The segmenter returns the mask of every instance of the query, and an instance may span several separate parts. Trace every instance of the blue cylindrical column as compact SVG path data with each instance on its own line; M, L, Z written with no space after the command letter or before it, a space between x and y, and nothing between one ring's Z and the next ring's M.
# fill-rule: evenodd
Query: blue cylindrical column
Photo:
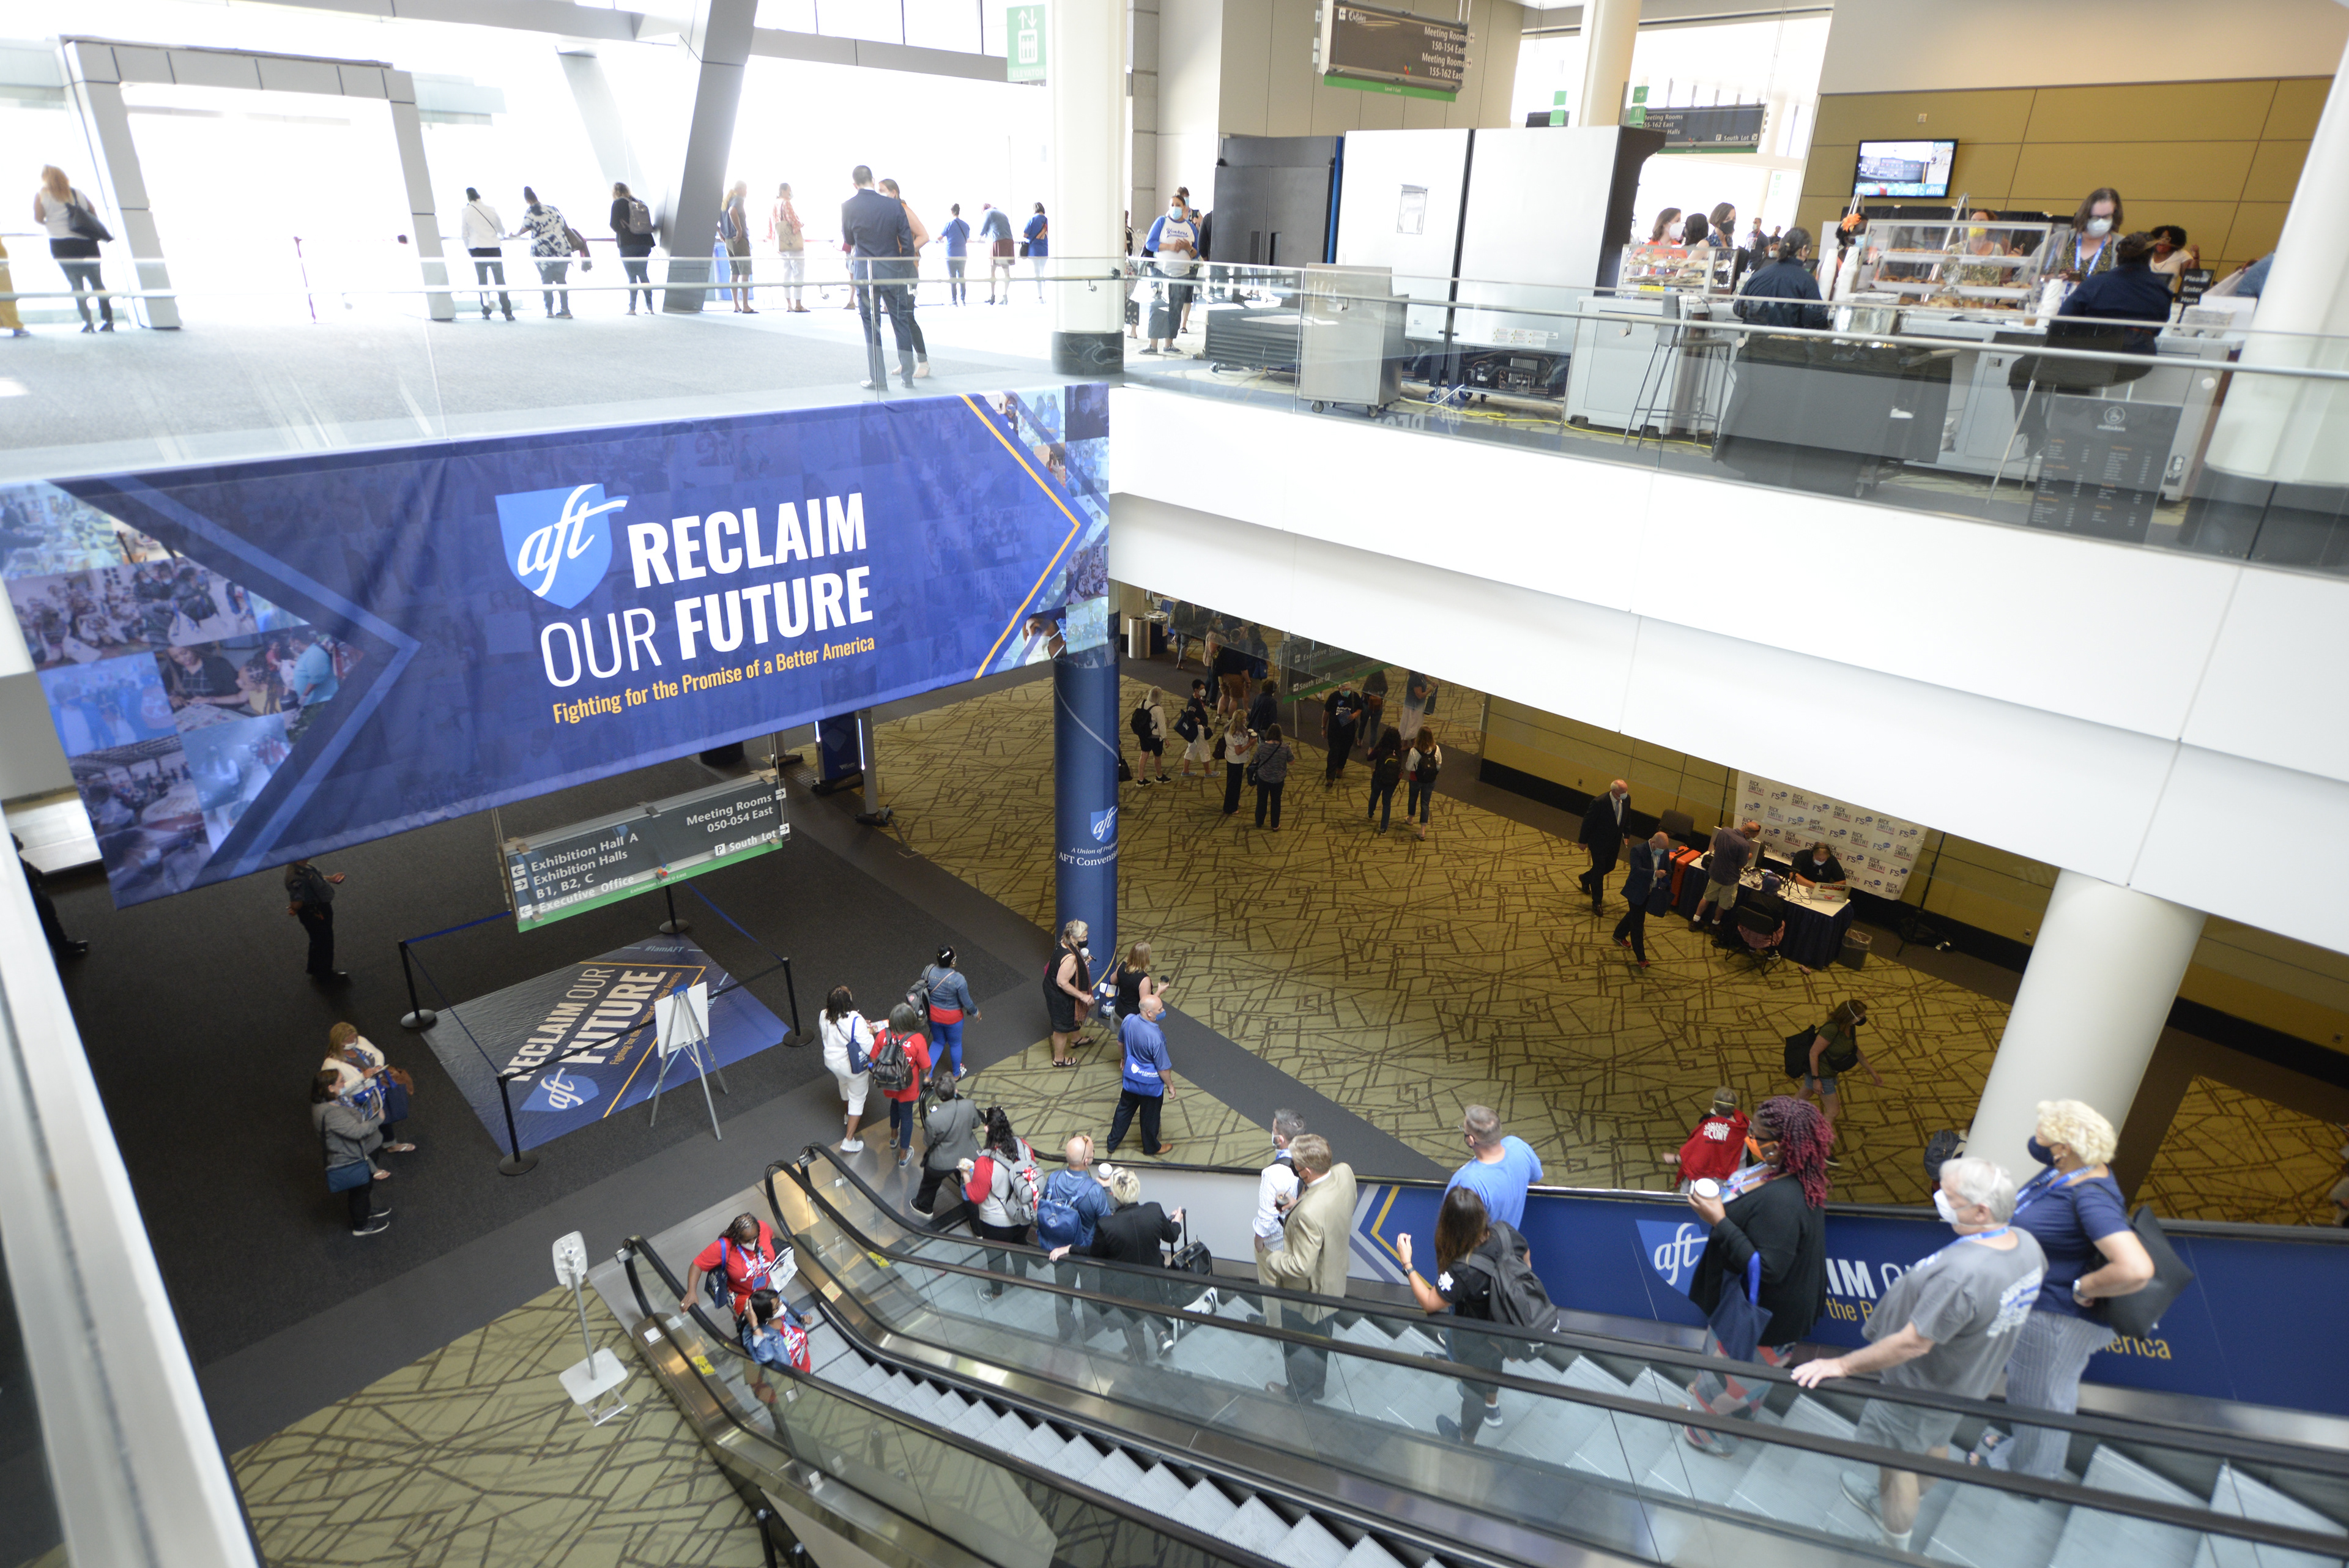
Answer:
M1117 645L1112 638L1105 645L1055 659L1053 673L1055 762L1056 932L1072 919L1087 922L1094 975L1105 973L1117 951L1118 779L1120 694Z

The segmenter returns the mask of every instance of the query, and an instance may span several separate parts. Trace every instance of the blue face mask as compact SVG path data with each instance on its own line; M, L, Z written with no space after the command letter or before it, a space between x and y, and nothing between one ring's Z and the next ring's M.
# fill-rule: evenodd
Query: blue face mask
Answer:
M2033 1159L2039 1165L2052 1167L2054 1163L2054 1158L2049 1147L2044 1144L2034 1135L2027 1141L2026 1149Z

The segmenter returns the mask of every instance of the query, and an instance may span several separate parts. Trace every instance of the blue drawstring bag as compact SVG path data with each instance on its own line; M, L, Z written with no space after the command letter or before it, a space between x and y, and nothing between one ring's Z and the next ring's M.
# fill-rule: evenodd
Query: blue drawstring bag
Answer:
M1725 1290L1709 1320L1709 1325L1724 1355L1735 1360L1752 1361L1773 1314L1758 1306L1761 1262L1758 1252L1750 1258L1745 1273L1745 1290L1742 1293Z

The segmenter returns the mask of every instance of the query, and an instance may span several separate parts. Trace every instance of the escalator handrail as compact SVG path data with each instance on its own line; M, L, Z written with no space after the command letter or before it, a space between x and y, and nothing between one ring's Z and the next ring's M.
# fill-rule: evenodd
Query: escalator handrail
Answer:
M1167 1535L1245 1568L1289 1568L1283 1564L1209 1535L1182 1521L1150 1513L1116 1496L1056 1474L1026 1459L993 1449L973 1438L894 1408L865 1395L792 1368L779 1369L751 1361L762 1376L782 1376L891 1423L914 1428L923 1436L1081 1499L1147 1531ZM648 1299L633 1266L639 1257L650 1264L682 1305L686 1304L684 1288L647 1239L631 1234L625 1242L620 1260L644 1320L657 1324L666 1336L669 1330ZM799 1454L781 1431L761 1432L745 1423L730 1399L711 1389L714 1403L738 1429L755 1440L774 1447L812 1469L824 1469L814 1459ZM751 1360L736 1341L718 1332L698 1301L687 1308L715 1344L748 1363ZM911 1518L882 1499L859 1490L858 1495L925 1530L936 1531L937 1526ZM698 1379L704 1376L688 1354L685 1359ZM854 1491L854 1482L842 1482Z
M2339 1553L2342 1538L2263 1523L2204 1507L2189 1508L1920 1454L1899 1452L1896 1468L1925 1477L2145 1519L2153 1522L2306 1552ZM1566 1403L1598 1407L1626 1417L1707 1429L1744 1441L1767 1443L1880 1467L1893 1450L1780 1426L1764 1428L1699 1408L1661 1409L1646 1400L1477 1367L1475 1380ZM1217 1329L1427 1374L1437 1359L1373 1345L1338 1342L1271 1325L1215 1319ZM906 1266L993 1282L1005 1280L991 1271L941 1260L909 1256L880 1244L841 1215L809 1184L802 1189L859 1248ZM2013 1417L2013 1407L1968 1401L1857 1379L1847 1379L1850 1386L1831 1393ZM2283 1459L2228 1455L2229 1437L2202 1431L2195 1453L2308 1469L2303 1455L2322 1456L2328 1474L2349 1475L2349 1457L2293 1447ZM1133 1311L1150 1309L1126 1298L1097 1294L1024 1277L1016 1282L1026 1290ZM937 1344L900 1328L891 1331L954 1356L980 1360L967 1347ZM2116 1441L2147 1441L2141 1432L2124 1428ZM1006 1369L1051 1380L1035 1366ZM1765 1369L1739 1362L1740 1378ZM1151 1314L1180 1319L1179 1307ZM794 1239L778 1207L777 1222ZM1308 1298L1313 1303L1327 1306L1330 1298ZM801 1170L795 1163L777 1162L779 1168ZM1340 1463L1324 1452L1323 1462Z
M2125 1419L2102 1415L2044 1410L1861 1379L1839 1379L1827 1395L1885 1399L2011 1425L2018 1420L2106 1442L2140 1443L2349 1480L2349 1454L2334 1449L2230 1432L2147 1417ZM1562 1329L1541 1333L1504 1324L1470 1325L1495 1339L1513 1338L1591 1354L1661 1363L1695 1373L1721 1370L1722 1359L1672 1346ZM826 1144L811 1145L799 1161L771 1162L761 1183L778 1226L784 1223L771 1181L779 1170L802 1171L806 1159L820 1154L883 1212L898 1219L893 1207ZM1454 1326L1446 1318L1399 1303L1347 1296L1339 1311L1433 1332L1431 1325ZM874 1251L943 1269L987 1275L988 1271L933 1258L917 1258L873 1241L801 1176L802 1189L846 1231ZM1208 1282L1303 1306L1326 1307L1335 1299L1215 1275ZM1790 1372L1755 1363L1738 1363L1741 1381L1794 1384ZM1027 1288L1133 1305L1132 1302L1030 1279ZM1091 1259L1087 1266L1143 1278L1154 1276L1146 1267ZM1557 1394L1556 1384L1504 1374L1494 1379L1510 1386ZM1235 1331L1294 1338L1286 1331L1219 1320L1220 1326ZM1401 1356L1416 1364L1408 1353L1350 1345L1352 1353ZM987 1248L1043 1254L1022 1243L987 1241ZM1751 1434L1743 1422L1721 1427L1731 1435Z

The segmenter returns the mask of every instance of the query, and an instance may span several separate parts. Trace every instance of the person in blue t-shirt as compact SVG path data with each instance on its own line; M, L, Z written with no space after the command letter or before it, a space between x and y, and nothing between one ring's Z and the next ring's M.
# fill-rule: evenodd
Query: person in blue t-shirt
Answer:
M1040 1241L1050 1250L1056 1282L1063 1287L1098 1293L1100 1271L1084 1266L1067 1255L1071 1251L1089 1255L1098 1222L1113 1212L1115 1206L1093 1161L1093 1144L1091 1137L1077 1133L1064 1144L1065 1166L1045 1180L1042 1195L1044 1202L1066 1204L1075 1216L1075 1231L1046 1240L1040 1231ZM1073 1296L1055 1296L1055 1314L1061 1337L1082 1342L1100 1327L1092 1309Z
M2153 1261L2130 1224L2127 1203L2107 1163L2116 1147L2116 1133L2107 1118L2079 1100L2040 1102L2036 1127L2025 1149L2043 1169L2017 1195L2011 1223L2037 1240L2046 1259L2043 1283L2006 1364L2006 1404L2070 1414L2077 1408L2078 1384L2090 1358L2115 1337L2103 1302L2143 1289L2155 1276ZM1988 1427L1975 1448L1974 1461L2013 1473L2057 1480L2063 1471L2072 1436L2065 1430L2015 1424L2009 1438Z
M950 222L942 227L938 237L945 243L948 271L950 303L957 306L967 304L967 244L971 234L970 225L960 215L959 203L950 205Z
M1042 202L1034 203L1033 214L1021 232L1028 247L1026 254L1031 260L1040 303L1045 299L1044 285L1045 263L1049 254L1049 223Z
M1123 1046L1122 1090L1104 1152L1113 1157L1138 1111L1141 1118L1143 1151L1152 1158L1162 1158L1174 1146L1160 1141L1160 1118L1164 1101L1174 1096L1171 1065L1160 1021L1166 1008L1163 999L1153 992L1143 997L1140 1011L1124 1018L1121 1031Z
M1484 1201L1489 1217L1521 1230L1528 1187L1544 1176L1542 1162L1527 1144L1514 1136L1503 1136L1497 1113L1488 1106L1472 1105L1464 1112L1462 1131L1475 1157L1454 1175L1445 1190L1461 1186L1475 1191Z

